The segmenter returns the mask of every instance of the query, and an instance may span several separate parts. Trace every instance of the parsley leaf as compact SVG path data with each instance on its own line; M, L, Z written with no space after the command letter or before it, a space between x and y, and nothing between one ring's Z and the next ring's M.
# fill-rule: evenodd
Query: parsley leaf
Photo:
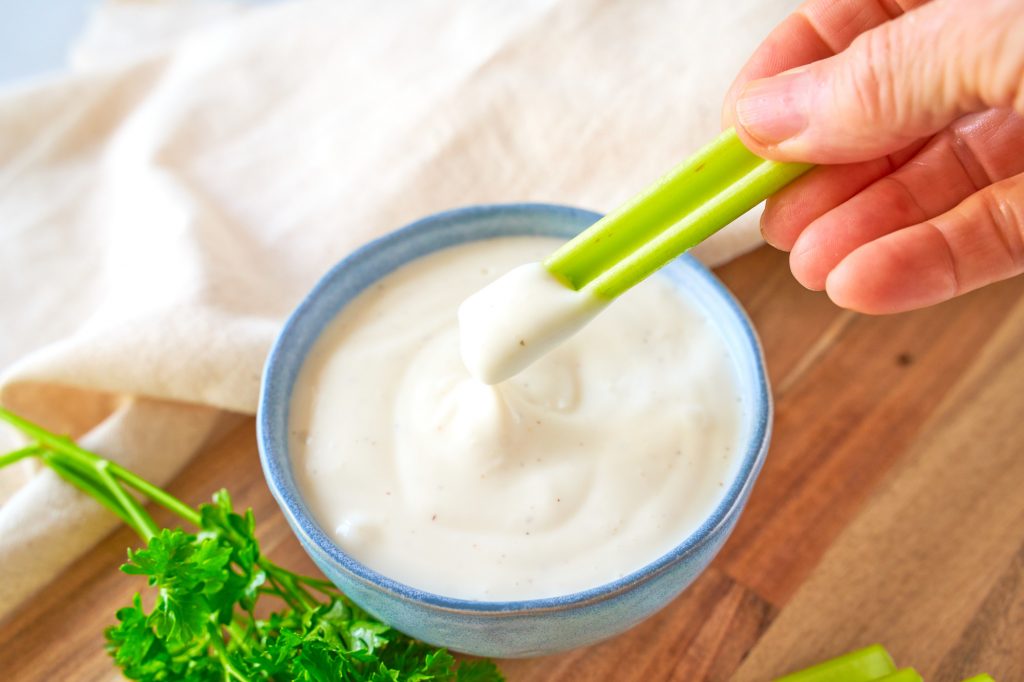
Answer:
M129 552L121 571L144 577L154 590L152 609L145 610L140 593L116 613L117 624L106 630L107 649L126 678L143 682L409 682L496 682L504 679L492 661L457 662L447 651L419 642L374 619L323 578L298 575L270 561L260 552L252 509L237 514L227 491L216 492L211 503L193 508L131 472L0 407L0 420L9 422L34 441L34 445L0 456L0 467L34 456L119 516L140 534L146 546ZM197 533L159 527L132 493L142 493L197 528ZM277 611L264 607L265 598L277 606Z

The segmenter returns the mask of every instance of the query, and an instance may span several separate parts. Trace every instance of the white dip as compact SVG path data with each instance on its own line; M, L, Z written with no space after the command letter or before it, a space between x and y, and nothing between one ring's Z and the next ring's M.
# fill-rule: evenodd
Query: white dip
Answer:
M467 298L458 308L461 353L464 363L472 376L487 384L496 384L517 374L578 331L609 304L583 291L575 291L560 282L538 262L518 266Z
M301 490L319 522L349 554L378 572L409 585L446 596L482 600L528 599L566 594L604 584L640 568L678 544L710 514L733 477L737 461L741 410L733 368L712 325L658 276L633 288L576 334L511 379L492 387L471 378L460 357L457 307L468 296L520 263L540 260L560 243L550 238L521 237L474 242L424 257L389 275L349 304L317 341L298 378L291 408L291 447Z

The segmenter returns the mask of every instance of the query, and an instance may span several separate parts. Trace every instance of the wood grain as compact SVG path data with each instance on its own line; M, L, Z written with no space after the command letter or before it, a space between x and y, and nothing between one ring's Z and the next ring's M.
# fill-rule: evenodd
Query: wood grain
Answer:
M608 642L564 654L528 660L508 661L501 666L510 679L567 682L571 680L619 680L626 682L669 679L680 680L726 680L760 636L774 615L774 608L714 568L705 573L667 608L628 632Z
M718 271L747 308L762 337L777 401L775 436L766 466L738 528L710 569L666 609L624 635L593 647L537 659L501 662L510 680L546 682L577 680L761 681L865 643L882 642L902 664L915 666L932 682L955 682L984 669L1001 682L1024 681L1024 396L1024 280L1001 284L931 310L890 318L872 318L839 311L824 296L802 290L788 274L785 255L764 248ZM124 528L108 537L70 571L0 626L0 668L6 680L117 680L102 647L102 630L140 584L116 570L134 536ZM225 484L239 503L254 507L265 549L289 568L313 571L265 488L259 468L251 419L204 453L170 487L187 502L199 502Z
M1024 527L1024 457L1021 450L1021 381L1024 371L1024 305L1021 300L980 351L961 382L937 410L923 435L880 485L862 513L840 533L821 562L796 591L738 673L737 682L758 680L875 641L883 642L898 661L913 665L931 681L954 682L983 668L1001 680L1019 680L1024 653L1024 628L1019 628L1022 608L1021 561Z

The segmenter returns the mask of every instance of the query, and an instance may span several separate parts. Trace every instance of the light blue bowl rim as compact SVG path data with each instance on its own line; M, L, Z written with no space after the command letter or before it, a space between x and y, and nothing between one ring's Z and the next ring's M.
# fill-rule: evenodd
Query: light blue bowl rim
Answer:
M294 528L300 529L305 538L353 577L364 583L401 599L427 605L436 609L478 615L506 616L578 607L612 598L640 583L646 582L687 557L717 535L718 528L728 523L736 507L742 503L744 492L753 484L767 451L773 407L767 379L762 348L748 316L729 291L711 271L687 253L679 258L720 296L727 310L734 315L752 352L756 384L753 388L755 421L741 464L724 496L708 519L682 542L656 560L617 580L586 590L559 596L524 600L480 601L447 597L409 586L378 573L348 555L321 529L295 491L290 490L281 482L288 479L283 468L289 461L288 451L279 451L276 442L287 443L289 400L274 403L272 395L290 396L292 387L279 369L299 320L309 313L314 301L335 284L352 264L371 254L388 249L411 233L442 223L473 221L491 214L541 212L567 215L588 225L600 218L601 214L583 209L544 203L509 203L468 206L432 214L365 244L341 260L322 277L286 320L267 357L262 378L257 417L257 438L261 462L269 488Z

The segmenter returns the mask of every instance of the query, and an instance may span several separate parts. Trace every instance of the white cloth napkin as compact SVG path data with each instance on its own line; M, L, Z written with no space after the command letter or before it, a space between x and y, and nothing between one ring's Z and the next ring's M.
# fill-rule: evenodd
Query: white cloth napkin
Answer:
M284 317L323 272L357 245L426 214L453 207L490 202L546 201L608 211L717 134L722 96L732 77L757 42L791 9L792 0L709 2L693 0L540 0L468 3L451 0L395 3L317 0L253 6L206 2L115 0L100 7L73 55L71 75L4 93L0 104L0 401L33 419L83 438L85 444L164 484L233 414L254 412L263 359ZM49 473L26 465L1 473L0 516L0 617L49 580L113 527L115 519ZM715 265L759 243L755 216L748 216L700 248L700 257Z

